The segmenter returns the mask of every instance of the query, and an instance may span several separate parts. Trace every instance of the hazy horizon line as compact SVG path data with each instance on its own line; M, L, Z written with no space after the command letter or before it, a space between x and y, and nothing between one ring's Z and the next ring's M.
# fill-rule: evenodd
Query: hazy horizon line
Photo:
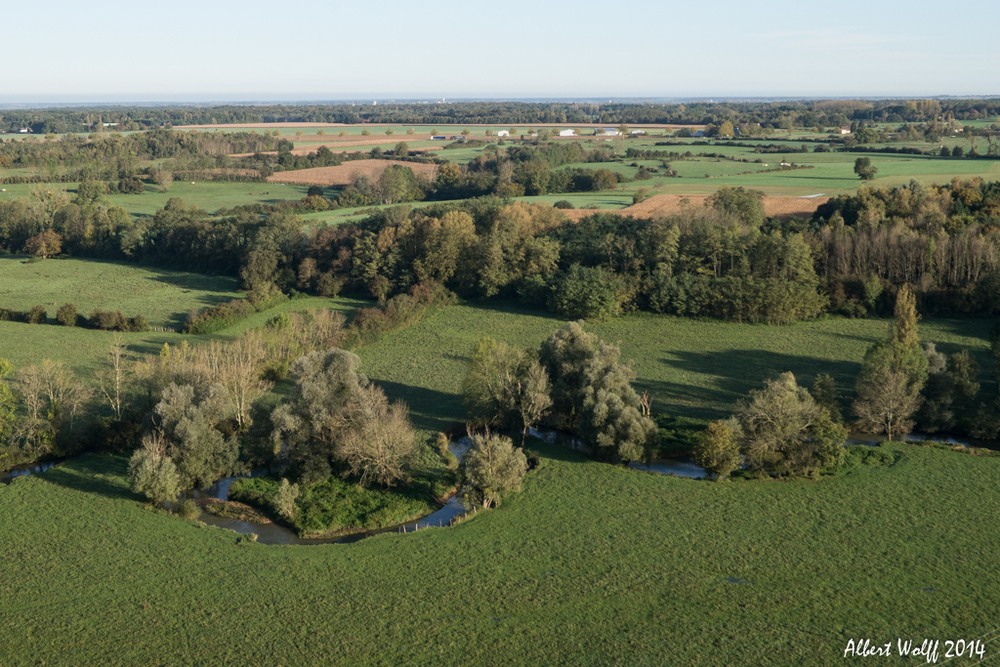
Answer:
M241 96L215 98L194 96L171 98L131 98L111 96L90 98L68 98L48 99L44 96L32 99L0 99L0 108L26 110L57 107L102 107L123 106L146 107L183 106L264 106L277 105L300 106L322 105L335 106L373 106L373 102L380 104L435 104L488 102L616 104L716 102L714 103L820 100L891 100L922 99L990 99L1000 97L1000 94L973 94L853 95L847 94L807 95L803 94L785 95L695 95L673 96L630 95L550 96L505 95L492 96L418 96L369 94L336 98L326 98L311 96L277 96L273 97Z

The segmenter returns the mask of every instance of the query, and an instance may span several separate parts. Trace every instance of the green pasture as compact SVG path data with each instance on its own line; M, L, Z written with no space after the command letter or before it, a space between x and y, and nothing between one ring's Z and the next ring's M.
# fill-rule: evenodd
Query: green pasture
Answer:
M96 308L121 311L128 316L143 315L152 327L181 327L189 311L214 305L238 297L236 279L160 269L154 269L94 260L54 258L33 262L22 256L0 256L0 307L26 311L37 304L46 306L49 318L54 320L57 308L67 302L75 304L80 313L88 314Z
M350 545L272 546L238 541L237 534L148 510L126 486L126 459L88 455L0 489L0 556L5 564L0 582L1 664L329 664L838 665L849 639L868 638L880 644L906 639L955 639L996 638L1000 603L1000 498L1000 460L917 446L885 445L893 465L864 467L818 482L737 481L720 484L643 473L585 459L575 452L530 441L543 458L541 468L528 474L521 494L454 527L375 536ZM979 658L951 660L949 665L972 665ZM993 641L985 655L998 653Z
M208 181L175 181L166 192L162 192L157 185L147 184L145 193L137 195L113 195L106 197L111 203L121 206L134 216L148 216L163 208L170 198L180 198L188 205L195 205L208 212L213 213L219 209L258 203L263 204L276 204L282 201L300 199L306 195L309 186L303 186L275 183Z
M191 181L175 181L165 193L156 184L146 184L144 194L118 194L105 196L111 205L121 206L132 215L137 217L150 216L164 207L170 198L180 198L188 205L195 205L211 214L220 209L256 203L273 204L288 200L299 200L307 194L308 186L261 182ZM6 191L0 192L0 199L8 200L29 197L35 189L65 191L71 200L76 194L77 183L46 183L42 184L19 184L2 186Z
M88 315L95 309L120 310L127 316L142 314L152 327L181 328L189 312L240 297L235 279L83 259L49 259L29 264L24 257L0 257L0 307L26 311L35 305L46 306L49 324L28 324L17 322L0 322L0 358L6 358L18 367L47 358L62 361L83 377L90 377L104 365L112 333L55 324L56 309L67 302L74 303L81 314ZM331 307L349 318L356 308L371 305L365 301L343 298L304 297L287 301L215 334L203 336L185 335L169 332L122 333L132 355L157 353L165 342L175 346L184 340L194 344L216 338L231 338L265 323L279 313Z
M887 335L888 321L832 317L785 326L752 325L639 313L600 323L585 324L585 328L604 340L620 344L623 359L633 363L638 391L648 391L657 409L671 415L710 419L728 416L739 398L781 372L792 370L804 385L810 385L817 374L830 373L845 396L850 398L862 358L869 345ZM428 431L440 430L465 419L460 390L471 348L480 337L489 336L519 346L536 347L565 322L550 313L501 304L451 306L420 323L394 333L359 351L367 374L384 386L389 396L407 401L416 425ZM920 322L921 340L938 343L938 349L948 354L968 348L981 365L983 383L990 382L992 365L988 351L988 334L992 321L984 319L939 319Z

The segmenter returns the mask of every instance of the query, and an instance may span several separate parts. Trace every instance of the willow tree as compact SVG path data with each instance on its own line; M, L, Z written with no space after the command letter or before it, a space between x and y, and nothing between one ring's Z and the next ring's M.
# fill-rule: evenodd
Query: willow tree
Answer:
M834 422L828 410L817 403L806 389L798 385L793 374L787 371L775 379L767 381L762 389L751 392L748 398L739 402L735 417L740 426L741 449L748 468L770 475L789 476L816 474L821 470L838 466L843 462L843 444L847 435L847 429Z
M527 470L527 458L521 448L515 448L511 438L489 433L483 435L471 435L472 446L463 459L460 470L461 479L466 491L467 504L487 508L498 505L504 495L520 490L521 482Z
M559 427L578 432L585 441L609 458L621 461L636 461L650 458L656 446L658 437L657 429L642 401L631 385L636 374L629 366L620 362L620 350L617 345L609 344L584 331L581 322L571 322L556 332L542 344L539 354L552 382L553 413Z

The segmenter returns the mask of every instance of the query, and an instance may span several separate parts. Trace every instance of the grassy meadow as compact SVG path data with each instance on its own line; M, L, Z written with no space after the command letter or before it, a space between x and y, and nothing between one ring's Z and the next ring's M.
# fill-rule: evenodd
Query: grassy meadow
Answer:
M120 206L133 216L138 217L152 216L156 211L162 209L170 198L179 198L189 205L195 205L210 213L241 205L256 204L274 204L288 200L299 200L306 195L308 187L285 184L275 184L263 182L187 181L174 181L165 193L155 184L147 183L143 194L118 194L106 196L107 201L113 205ZM43 184L16 184L3 186L4 192L0 192L0 199L14 199L28 197L37 189L65 191L70 198L75 196L78 183L47 183Z
M620 344L623 359L633 362L638 390L650 392L658 409L672 415L708 419L728 414L736 400L771 376L789 369L807 384L819 373L831 373L844 393L849 394L866 348L887 333L888 321L831 317L784 326L765 326L636 313L585 327L603 339ZM46 358L61 360L85 378L104 365L111 333L53 324L57 307L70 300L84 315L96 308L144 315L152 326L179 329L190 311L239 297L234 279L82 259L52 259L30 263L23 257L0 257L0 307L26 310L37 304L46 305L51 323L42 325L0 321L0 356L19 366ZM367 374L384 386L389 396L407 401L419 429L435 432L465 419L460 390L469 352L477 339L488 335L515 345L536 347L565 322L550 313L502 302L448 306L427 319L359 350ZM291 300L210 336L183 335L172 331L123 334L132 354L157 353L163 345L233 337L264 323L278 313L330 307L350 317L355 309L371 305L370 301L348 298L305 297ZM984 382L990 382L990 363L987 339L992 321L984 319L939 319L920 322L921 339L936 343L945 354L969 348L982 366Z
M238 297L237 280L233 278L207 275L84 259L53 258L32 262L21 256L0 256L0 307L27 310L36 305L46 305L50 319L54 319L58 307L68 302L75 304L80 313L89 314L93 309L120 310L129 316L142 314L153 327L179 328L191 309L211 306Z
M864 353L872 343L888 335L888 320L831 317L784 326L753 325L638 313L605 322L585 324L585 329L620 345L623 360L632 361L638 391L648 391L657 409L673 416L711 419L728 416L737 400L781 372L792 371L802 384L810 385L817 374L830 373L843 393L850 397ZM477 339L485 335L519 346L536 347L565 322L546 312L493 304L491 308L475 305L454 305L411 327L385 336L382 340L359 351L366 373L383 386L391 397L406 400L414 420L421 428L436 431L465 419L460 392L469 353ZM936 343L939 351L949 353L968 348L982 367L982 383L990 385L992 363L987 349L991 319L939 319L920 321L920 340Z
M0 581L0 624L10 641L0 642L0 664L336 664L823 665L839 663L848 640L866 637L879 644L904 639L996 639L1000 604L999 460L916 446L884 445L896 461L892 466L863 467L820 481L704 483L623 469L585 459L574 452L535 442L543 467L528 474L523 492L500 507L450 528L374 536L353 544L273 546L238 541L236 534L149 510L126 488L126 459L86 456L0 489L0 555L5 563ZM976 660L958 659L952 665L972 665Z
M94 309L121 310L126 316L143 315L152 327L179 330L191 310L196 310L241 297L234 278L83 259L55 258L29 263L25 257L0 256L0 307L25 311L38 304L47 307L48 325L0 321L0 358L6 358L17 367L46 358L62 361L79 374L88 377L105 363L111 332L75 327L65 327L54 322L57 308L67 302L75 303L80 314L89 315ZM251 328L263 326L267 320L279 313L320 308L332 308L350 316L356 308L370 303L347 298L305 297L288 301L219 332L205 336L183 335L174 331L156 331L123 334L132 355L157 353L165 342L174 345L184 340L195 343L213 338L232 338Z

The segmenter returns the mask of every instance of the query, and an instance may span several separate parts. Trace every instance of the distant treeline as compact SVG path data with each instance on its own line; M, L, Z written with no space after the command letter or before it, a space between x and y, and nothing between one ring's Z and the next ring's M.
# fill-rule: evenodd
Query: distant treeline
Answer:
M977 99L861 100L806 100L759 102L689 102L674 104L636 103L614 103L604 104L557 102L534 103L512 102L484 102L357 105L352 104L314 105L126 106L6 110L0 113L0 130L11 132L29 128L35 134L112 130L141 130L179 125L277 122L388 123L403 125L541 124L552 123L615 125L622 123L720 124L724 122L774 128L846 126L854 122L904 123L937 122L939 118L970 120L990 118L1000 114L1000 98Z

